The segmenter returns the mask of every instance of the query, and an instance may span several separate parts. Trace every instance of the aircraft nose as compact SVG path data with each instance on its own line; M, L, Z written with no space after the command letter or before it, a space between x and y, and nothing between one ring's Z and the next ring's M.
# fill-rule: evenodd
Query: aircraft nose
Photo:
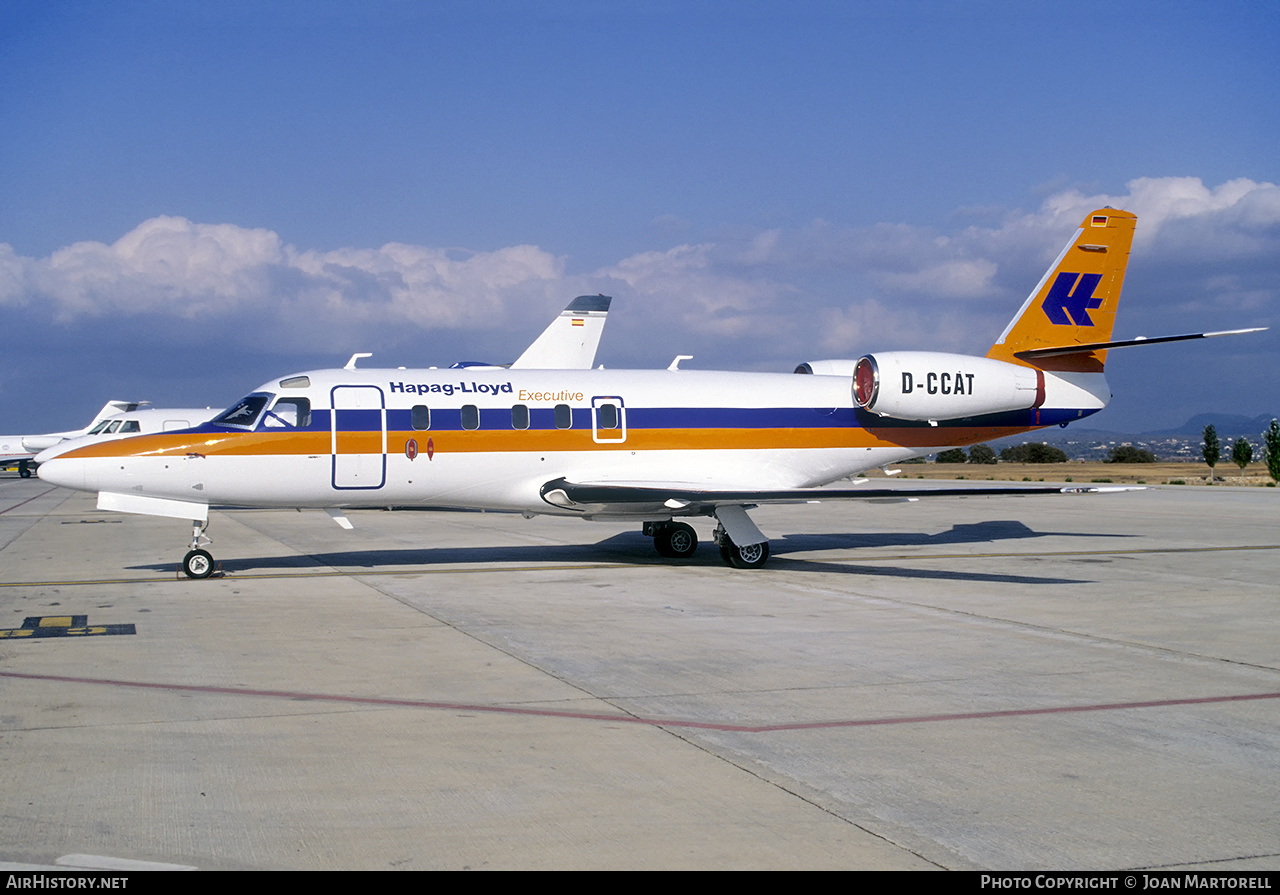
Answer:
M45 448L39 451L33 459L36 464L41 465L45 464L64 453L69 449L64 442L62 442Z
M85 490L85 462L75 459L56 458L40 463L37 457L38 466L36 472L39 478L52 484L77 490Z

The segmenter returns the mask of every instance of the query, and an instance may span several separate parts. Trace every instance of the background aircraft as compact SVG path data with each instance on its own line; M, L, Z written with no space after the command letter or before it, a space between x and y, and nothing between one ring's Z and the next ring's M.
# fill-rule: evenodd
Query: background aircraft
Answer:
M104 420L121 413L135 410L147 402L134 402L110 400L94 417L90 423L81 429L64 432L35 435L0 435L0 464L6 466L17 465L21 476L25 478L30 476L35 467L34 458L38 453L65 440L86 434L100 425Z
M343 507L438 506L637 520L664 557L690 556L698 546L695 531L678 517L710 516L718 523L713 537L725 561L738 568L762 567L769 555L768 540L747 513L761 503L902 498L901 492L821 486L918 455L1082 419L1103 408L1111 396L1103 371L1109 348L1216 335L1110 340L1137 217L1106 207L1088 216L984 357L917 351L885 352L808 364L809 375L664 370L629 371L472 366L444 369L345 369L310 371L267 382L209 422L188 431L142 436L75 448L42 460L41 477L67 487L99 492L99 508L193 520L192 545L182 564L189 577L206 577L214 568L204 535L210 504L323 508L347 528ZM912 491L910 497L1107 490L1091 487Z

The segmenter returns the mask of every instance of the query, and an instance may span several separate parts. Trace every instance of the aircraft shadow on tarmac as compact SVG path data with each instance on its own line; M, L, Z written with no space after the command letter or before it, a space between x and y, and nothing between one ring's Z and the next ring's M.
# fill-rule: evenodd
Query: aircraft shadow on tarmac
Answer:
M258 573L288 570L316 570L319 566L340 569L374 569L411 574L424 568L451 565L554 563L616 563L640 566L723 566L714 545L703 541L694 557L684 561L659 558L654 553L651 540L638 532L623 532L594 543L577 545L524 545L358 550L275 556L246 556L219 558L217 563L224 573ZM785 535L771 539L770 569L887 577L1040 584L1089 583L1082 579L917 568L883 563L851 564L846 557L837 563L811 557L792 557L787 554L865 548L946 546L1048 537L1098 537L1097 533L1038 532L1017 521L995 521L960 525L936 534L904 532L890 533L802 534ZM172 571L172 562L132 566L131 570Z
M813 534L807 533L786 535L771 541L771 554L828 549L843 549L907 547L927 547L981 543L1049 537L1099 537L1097 532L1038 532L1017 520L1006 520L954 525L948 530L932 534L917 532L870 532ZM1111 534L1106 537L1135 537L1127 534Z

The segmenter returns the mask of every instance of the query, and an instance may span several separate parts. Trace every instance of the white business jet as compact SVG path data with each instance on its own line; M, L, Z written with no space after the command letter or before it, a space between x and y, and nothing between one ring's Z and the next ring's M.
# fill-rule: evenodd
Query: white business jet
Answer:
M909 458L1082 419L1103 408L1111 396L1103 372L1108 349L1228 334L1219 332L1112 342L1111 334L1137 216L1107 207L1090 213L985 357L916 351L885 352L801 365L802 375L680 370L678 357L666 371L470 367L442 369L344 369L301 372L266 382L211 421L187 431L148 435L75 448L41 461L40 476L54 484L97 493L101 509L193 520L192 544L182 563L188 577L206 577L215 568L204 535L210 505L323 508L347 528L343 508L399 506L451 507L637 521L664 557L690 557L698 536L680 517L715 517L715 540L727 564L756 569L768 560L769 542L747 513L758 504L904 497L901 491L821 486ZM1042 487L912 490L909 496L1056 493L1112 489Z
M44 450L67 440L82 436L101 427L104 422L122 413L134 411L147 403L110 400L93 418L91 422L83 428L64 432L34 435L0 435L0 464L7 467L16 463L21 477L28 478L35 469L34 457Z
M26 478L36 467L36 454L48 459L88 444L144 434L184 430L208 421L221 412L221 408L150 408L148 402L110 401L86 429L52 435L0 437L0 451L8 451L10 444L27 450L16 454L0 453L0 461L19 459L19 473ZM611 301L607 295L576 297L510 367L524 368L590 369L593 364ZM492 365L460 361L453 368L480 369L503 369ZM360 358L372 356L367 353L358 353L351 358L346 369L353 369Z

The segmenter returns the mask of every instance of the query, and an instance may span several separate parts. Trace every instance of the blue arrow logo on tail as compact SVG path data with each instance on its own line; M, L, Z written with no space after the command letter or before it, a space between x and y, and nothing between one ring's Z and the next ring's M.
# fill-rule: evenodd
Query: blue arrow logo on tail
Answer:
M1103 299L1094 297L1093 292L1102 278L1101 274L1080 274L1063 272L1059 274L1042 304L1042 308L1052 323L1058 325L1093 326L1094 324L1087 311L1100 307Z

